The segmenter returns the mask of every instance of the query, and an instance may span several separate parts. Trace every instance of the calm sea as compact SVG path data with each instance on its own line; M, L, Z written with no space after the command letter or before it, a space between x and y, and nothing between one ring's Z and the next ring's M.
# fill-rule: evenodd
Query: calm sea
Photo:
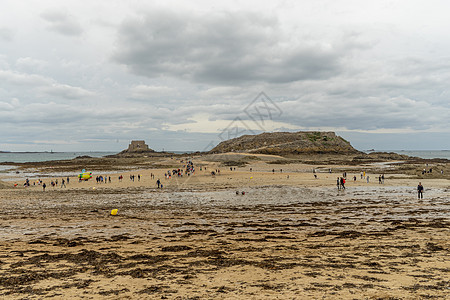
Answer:
M80 156L101 157L109 155L117 154L119 152L0 152L0 163L4 163L11 162L16 163L33 162L37 162L59 160L69 160ZM192 153L192 151L169 151L176 154Z
M392 152L397 153L403 155L405 155L427 159L438 158L450 159L450 150L423 150L419 151L397 150L377 150L375 151L384 152Z
M102 157L108 155L116 154L118 152L7 152L5 153L0 153L0 163L11 162L17 163L30 162L37 162L59 160L66 160L75 158L79 156Z
M71 159L75 158L79 156L102 157L108 155L116 154L118 152L9 152L5 153L0 153L0 163L12 162L16 163L31 162L36 162L58 160L64 160ZM450 159L450 150L419 151L393 150L378 150L376 151L388 152L392 152L405 155L418 157L427 159L436 158L441 158ZM183 151L172 151L175 153L183 153ZM185 153L190 153L187 150Z

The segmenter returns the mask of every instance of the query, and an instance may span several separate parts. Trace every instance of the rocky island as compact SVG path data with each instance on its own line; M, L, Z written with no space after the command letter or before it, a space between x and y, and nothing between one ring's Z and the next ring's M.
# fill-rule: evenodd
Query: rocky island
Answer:
M355 154L362 153L351 146L350 142L347 141L333 132L304 131L298 132L285 132L263 133L256 135L246 135L222 142L211 150L210 153L241 152L264 154L281 155L310 154Z

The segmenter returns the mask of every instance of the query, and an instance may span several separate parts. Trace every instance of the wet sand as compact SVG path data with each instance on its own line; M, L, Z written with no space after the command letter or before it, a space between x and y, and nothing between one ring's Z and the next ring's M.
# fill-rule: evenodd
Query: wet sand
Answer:
M217 165L204 163L207 168L190 177L162 179L165 169L145 169L123 172L124 182L118 182L116 172L111 183L97 184L93 181L78 183L73 177L67 188L48 188L45 193L40 186L0 189L2 216L0 223L0 297L7 299L40 299L48 297L67 299L370 299L447 299L450 292L450 185L447 179L420 179L425 187L425 198L418 201L415 189L419 179L392 172L383 184L361 180L358 172L348 174L349 178L357 175L357 181L348 180L346 191L336 191L335 180L340 174L317 173L318 179L314 178L309 165L277 165L276 173L272 174L273 165L255 162L251 173L248 166L232 171L222 166L220 175L213 177L208 173ZM165 186L163 190L156 189L155 180L159 177ZM142 175L141 181L130 181L129 174ZM110 211L115 208L120 210L117 216L111 216ZM150 180L150 173L156 174L156 179ZM368 173L374 179L379 173Z

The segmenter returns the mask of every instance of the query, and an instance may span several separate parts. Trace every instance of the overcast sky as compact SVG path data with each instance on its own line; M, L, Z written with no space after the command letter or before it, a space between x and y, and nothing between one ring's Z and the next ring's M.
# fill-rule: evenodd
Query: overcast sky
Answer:
M324 130L336 132L350 141L357 149L450 149L450 39L448 35L450 1L362 1L358 0L274 1L154 1L66 1L31 1L1 0L0 16L0 150L19 151L121 151L134 139L143 139L155 150L203 150L233 135L266 131Z

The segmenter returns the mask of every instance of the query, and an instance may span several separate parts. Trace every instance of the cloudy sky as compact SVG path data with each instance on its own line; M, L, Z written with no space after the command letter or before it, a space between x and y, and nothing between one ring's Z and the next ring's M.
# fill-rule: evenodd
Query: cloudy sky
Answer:
M362 1L358 0L274 1L168 1L99 1L2 0L0 14L0 150L19 151L118 151L126 148L131 139L144 139L155 150L203 150L233 135L271 131L323 130L334 131L347 139L358 149L450 149L450 40L448 36L450 1Z

